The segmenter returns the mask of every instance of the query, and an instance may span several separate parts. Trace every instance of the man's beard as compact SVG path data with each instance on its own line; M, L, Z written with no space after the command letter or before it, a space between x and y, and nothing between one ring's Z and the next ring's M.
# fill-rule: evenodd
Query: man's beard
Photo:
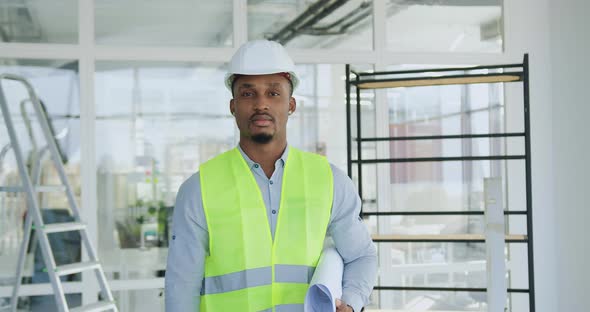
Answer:
M259 134L252 136L252 140L257 143L263 144L267 144L268 143L272 140L273 136L269 134Z

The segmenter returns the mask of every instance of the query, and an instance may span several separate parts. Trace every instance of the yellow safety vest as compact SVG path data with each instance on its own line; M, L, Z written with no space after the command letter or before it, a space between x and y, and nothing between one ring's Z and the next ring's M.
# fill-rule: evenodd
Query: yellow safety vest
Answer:
M333 195L333 180L330 165L324 157L290 148L284 170L278 221L273 242L262 195L251 171L238 149L234 148L201 165L200 172L202 199L209 232L209 254L205 260L204 278L201 293L200 310L208 312L226 311L273 311L280 312L303 311L304 298L321 253L330 217Z

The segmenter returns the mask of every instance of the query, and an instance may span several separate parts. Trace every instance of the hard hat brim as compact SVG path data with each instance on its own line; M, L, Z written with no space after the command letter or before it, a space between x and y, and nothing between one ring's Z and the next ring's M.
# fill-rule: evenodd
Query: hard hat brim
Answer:
M250 72L248 73L227 73L225 76L225 85L227 89L231 92L233 92L232 88L235 74L236 75L242 75L246 76L251 75L257 75L278 74L282 72L270 72L272 73L266 72ZM293 87L293 92L296 89L299 83L299 80L295 72L291 71L286 72L290 75L290 79Z

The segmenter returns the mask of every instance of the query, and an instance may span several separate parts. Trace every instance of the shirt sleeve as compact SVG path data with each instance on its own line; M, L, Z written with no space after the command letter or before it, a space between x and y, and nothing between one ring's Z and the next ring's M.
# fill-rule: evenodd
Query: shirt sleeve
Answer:
M165 301L166 311L171 312L199 311L201 286L204 273L204 261L209 249L209 239L207 226L202 205L199 174L197 173L182 184L177 195L173 214L172 231L172 240L170 241L165 278Z
M332 236L337 250L341 256L344 263L342 300L351 306L355 312L360 312L362 308L369 303L369 296L375 284L377 275L377 252L368 230L359 216L361 205L361 201L356 188L350 178L339 169L332 165L332 169L334 181L334 194L331 219L328 228L328 234Z

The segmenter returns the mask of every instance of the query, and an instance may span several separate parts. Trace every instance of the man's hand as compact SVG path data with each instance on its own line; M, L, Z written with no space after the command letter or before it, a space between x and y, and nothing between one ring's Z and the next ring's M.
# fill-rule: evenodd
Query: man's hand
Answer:
M347 304L343 301L339 299L336 299L336 312L354 312L354 311L351 306Z

